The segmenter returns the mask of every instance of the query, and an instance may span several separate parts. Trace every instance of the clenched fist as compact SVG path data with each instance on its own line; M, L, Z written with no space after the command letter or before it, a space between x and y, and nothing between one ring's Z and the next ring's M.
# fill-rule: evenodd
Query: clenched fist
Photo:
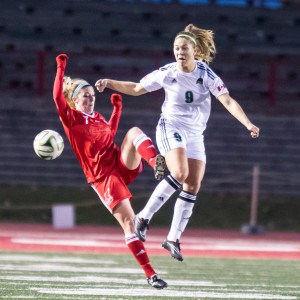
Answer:
M57 63L64 62L69 58L68 55L64 54L60 54L56 57L56 61Z
M112 94L110 99L113 106L117 107L118 108L122 107L122 96L119 94L115 93L113 94Z
M107 87L107 83L108 79L99 79L95 84L95 86L99 92L103 92L106 87Z

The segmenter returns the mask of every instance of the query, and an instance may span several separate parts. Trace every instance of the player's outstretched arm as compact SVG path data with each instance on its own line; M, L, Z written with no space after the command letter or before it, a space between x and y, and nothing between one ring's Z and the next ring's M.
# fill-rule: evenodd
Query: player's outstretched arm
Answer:
M110 99L112 104L114 108L110 119L109 122L109 124L111 128L113 136L115 136L116 135L120 119L122 110L122 96L119 94L113 93L115 94L112 94Z
M103 92L105 88L108 88L117 92L133 96L138 96L147 93L147 92L140 83L131 82L127 81L120 81L109 79L100 79L96 81L95 86L99 92Z
M64 54L60 54L56 57L57 67L57 68L61 68L65 69L67 63L68 57L69 59L68 55Z
M64 117L66 113L66 109L69 107L63 93L63 88L64 74L68 57L66 54L61 54L56 57L57 69L53 87L53 98L57 109L62 119L65 121Z
M252 138L258 138L260 129L251 122L246 115L242 108L237 101L232 98L229 94L223 94L218 97L218 99L230 113L248 129Z

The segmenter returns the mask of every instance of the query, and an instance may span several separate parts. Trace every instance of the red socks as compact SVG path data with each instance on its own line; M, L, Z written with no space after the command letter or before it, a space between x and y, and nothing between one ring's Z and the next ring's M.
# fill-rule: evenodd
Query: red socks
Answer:
M134 141L134 145L138 152L142 157L142 158L146 160L151 167L154 168L155 164L155 158L157 155L157 151L152 141L148 136L143 133L136 137Z
M125 241L128 247L135 258L144 271L147 278L151 277L152 275L156 274L150 263L147 253L142 242L137 238L135 234L130 235L125 237Z

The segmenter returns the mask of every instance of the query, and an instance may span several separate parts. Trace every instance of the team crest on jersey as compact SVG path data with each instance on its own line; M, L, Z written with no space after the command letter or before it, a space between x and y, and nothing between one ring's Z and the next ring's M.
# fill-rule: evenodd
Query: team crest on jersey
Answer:
M203 84L203 77L202 79L201 77L197 79L196 84Z
M90 141L95 142L96 140L100 140L102 139L109 134L110 134L110 129L109 127L104 125L104 127L102 122L98 123L88 124L85 128L85 135Z

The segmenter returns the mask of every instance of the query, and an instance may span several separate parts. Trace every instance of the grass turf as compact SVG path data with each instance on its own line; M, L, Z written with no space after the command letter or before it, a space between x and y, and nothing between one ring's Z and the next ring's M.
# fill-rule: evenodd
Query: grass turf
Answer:
M74 300L135 299L139 300L148 299L171 299L175 300L184 299L213 299L217 300L232 299L300 299L300 261L282 260L232 259L188 257L181 263L164 256L154 256L150 258L154 267L158 272L168 283L169 287L163 290L156 290L148 285L140 268L130 255L108 255L61 253L30 253L0 252L0 299L20 299L59 300L70 299Z

